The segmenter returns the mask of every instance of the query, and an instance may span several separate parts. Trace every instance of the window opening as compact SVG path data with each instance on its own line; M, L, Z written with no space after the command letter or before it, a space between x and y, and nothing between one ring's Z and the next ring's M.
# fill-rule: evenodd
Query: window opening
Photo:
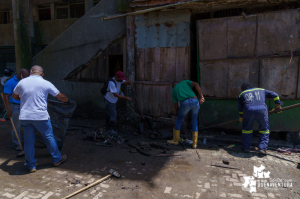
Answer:
M39 20L40 21L51 20L51 13L50 6L38 6Z
M79 3L81 4L70 4L70 18L78 18L82 17L85 13L85 7L84 3Z
M56 8L56 19L65 19L69 18L69 10L68 6L60 6Z
M123 55L109 55L109 77L114 77L116 73L116 72L121 71L123 71Z
M9 19L8 15L9 16L7 11L3 12L0 12L0 24L8 24Z

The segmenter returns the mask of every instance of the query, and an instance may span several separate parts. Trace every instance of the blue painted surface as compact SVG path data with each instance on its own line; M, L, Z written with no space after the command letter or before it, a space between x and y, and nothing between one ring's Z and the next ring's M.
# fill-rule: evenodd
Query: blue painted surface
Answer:
M187 10L178 10L176 11L166 11L152 12L135 16L136 34L136 43L139 49L140 48L168 47L188 47L190 43L190 21L191 13Z

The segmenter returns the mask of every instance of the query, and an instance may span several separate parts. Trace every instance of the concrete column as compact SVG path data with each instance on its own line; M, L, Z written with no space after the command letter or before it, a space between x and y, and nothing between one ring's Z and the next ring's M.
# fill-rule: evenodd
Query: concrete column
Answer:
M86 13L94 7L94 0L85 0L85 13Z
M124 52L124 56L126 56L126 74L127 78L132 80L132 84L134 87L135 75L135 35L134 20L134 16L127 16L126 19L126 51ZM127 110L131 112L134 112L134 94L133 96L132 90L130 86L127 86L127 96L131 97L133 100L126 103L128 103Z
M55 4L53 3L51 3L50 8L51 16L51 20L55 20L56 11L55 8Z
M12 0L13 16L14 35L15 45L15 49L16 65L17 71L21 69L21 68L25 68L30 69L32 64L31 38L30 23L32 23L32 14L29 14L32 9L31 10L32 7L31 0Z

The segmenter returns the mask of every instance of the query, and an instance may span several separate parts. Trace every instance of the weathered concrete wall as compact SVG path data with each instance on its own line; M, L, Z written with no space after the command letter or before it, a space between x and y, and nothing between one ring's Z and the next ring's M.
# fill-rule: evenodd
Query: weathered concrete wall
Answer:
M118 13L118 4L117 0L103 0L85 15L77 21L68 29L37 55L33 59L33 63L40 65L44 68L45 78L50 81L63 93L78 103L78 108L90 110L100 109L105 107L103 97L100 91L102 83L96 83L76 82L64 81L64 78L72 71L81 65L86 63L98 52L107 48L110 42L122 36L125 32L125 18L116 19L107 21L102 21L101 17Z
M78 20L77 18L75 19L64 19L56 20L42 21L34 22L35 35L36 39L36 45L47 45L51 43L53 41L60 35L65 31Z
M13 24L1 24L0 27L0 46L14 46L14 33Z
M47 45L49 44L60 35L65 31L78 20L77 18L75 19L64 19L58 20L40 21L34 22L34 26L36 39L36 45ZM14 46L14 35L13 24L0 24L0 46Z

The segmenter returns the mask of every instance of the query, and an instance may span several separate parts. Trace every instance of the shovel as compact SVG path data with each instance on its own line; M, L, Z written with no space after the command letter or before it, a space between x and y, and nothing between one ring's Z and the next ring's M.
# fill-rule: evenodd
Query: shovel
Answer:
M22 151L16 155L18 156L16 157L22 157L24 155L24 151L21 143L19 138L14 124L12 118L10 118L11 123L16 136L20 147ZM8 110L5 103L4 98L2 92L1 95L3 101L5 105L6 110Z
M140 111L142 118L142 122L139 123L140 131L142 134L144 131L144 127L145 119L141 109L137 100L135 92L131 83L130 84L131 88L134 95L134 97Z

